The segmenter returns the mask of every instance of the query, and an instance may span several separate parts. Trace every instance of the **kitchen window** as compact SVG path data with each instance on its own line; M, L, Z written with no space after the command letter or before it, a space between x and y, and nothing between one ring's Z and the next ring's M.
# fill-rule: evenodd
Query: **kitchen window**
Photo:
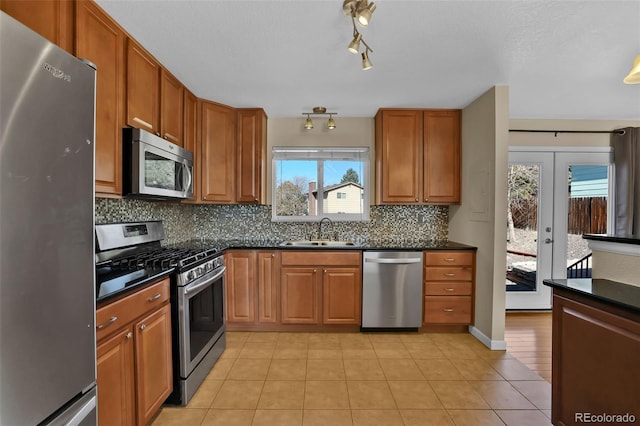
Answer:
M327 216L333 220L349 221L363 221L369 219L369 148L322 148L274 147L272 153L273 170L272 189L272 216L274 221L316 221Z

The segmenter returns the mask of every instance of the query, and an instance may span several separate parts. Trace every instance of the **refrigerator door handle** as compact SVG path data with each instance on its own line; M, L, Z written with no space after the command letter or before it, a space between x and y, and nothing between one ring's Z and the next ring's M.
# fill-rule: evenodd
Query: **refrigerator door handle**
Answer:
M77 412L67 423L68 426L78 426L87 418L88 418L92 411L96 410L97 400L96 396L92 396Z

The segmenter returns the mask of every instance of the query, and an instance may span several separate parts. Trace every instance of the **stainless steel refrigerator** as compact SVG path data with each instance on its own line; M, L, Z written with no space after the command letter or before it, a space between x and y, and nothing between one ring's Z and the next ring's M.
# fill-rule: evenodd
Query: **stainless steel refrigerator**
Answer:
M95 70L0 11L0 426L17 426L42 424L87 425L96 424L96 386L94 251L94 146Z

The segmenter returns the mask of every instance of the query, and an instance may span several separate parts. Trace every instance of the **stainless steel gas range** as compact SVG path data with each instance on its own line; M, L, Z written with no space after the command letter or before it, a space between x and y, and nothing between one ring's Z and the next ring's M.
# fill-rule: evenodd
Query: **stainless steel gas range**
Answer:
M178 244L162 246L161 242L165 236L162 221L143 222L96 225L96 267L97 285L96 294L99 301L168 273L171 279L172 338L174 373L174 390L166 402L171 404L186 405L221 355L226 346L224 312L224 277L225 267L223 257L219 249L206 240L188 241Z

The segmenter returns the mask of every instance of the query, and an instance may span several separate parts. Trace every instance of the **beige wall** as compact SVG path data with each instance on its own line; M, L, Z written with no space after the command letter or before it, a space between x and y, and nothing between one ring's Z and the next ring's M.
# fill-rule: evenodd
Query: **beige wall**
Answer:
M282 118L268 119L267 132L267 165L266 174L267 204L271 204L272 194L272 157L271 153L274 146L313 146L324 147L331 146L354 147L368 147L370 156L369 179L371 201L373 201L374 155L374 118L348 118L338 116L334 117L337 127L331 131L326 128L326 121L328 117L321 117L313 118L314 128L306 131L303 126L306 118L302 114L299 118Z
M556 135L552 133L529 133L509 132L509 146L534 146L575 147L608 147L610 143L610 134L582 134L560 133ZM594 131L609 131L626 127L640 127L640 120L570 120L548 119L509 119L509 129L544 130L571 130Z
M478 247L476 281L475 327L497 345L504 344L505 300L505 277L504 279L506 244L505 234L506 224L506 180L507 170L509 97L508 86L496 86L478 98L462 111L462 203L458 206L451 206L449 212L449 239Z
M593 250L593 278L607 279L633 285L640 287L640 257L636 255L612 253L604 251Z

